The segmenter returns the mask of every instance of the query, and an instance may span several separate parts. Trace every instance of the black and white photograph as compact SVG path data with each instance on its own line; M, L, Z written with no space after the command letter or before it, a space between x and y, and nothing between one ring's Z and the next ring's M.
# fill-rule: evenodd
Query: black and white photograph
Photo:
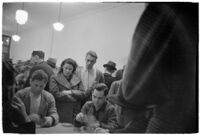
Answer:
M152 134L159 133L176 134L199 133L199 123L198 73L199 17L199 3L194 1L164 2L111 1L91 2L83 1L71 2L63 1L43 2L13 1L7 2L1 2L2 10L2 98L2 124L1 133L36 134L81 134L90 133L94 134L98 133L103 134L127 134L148 133Z

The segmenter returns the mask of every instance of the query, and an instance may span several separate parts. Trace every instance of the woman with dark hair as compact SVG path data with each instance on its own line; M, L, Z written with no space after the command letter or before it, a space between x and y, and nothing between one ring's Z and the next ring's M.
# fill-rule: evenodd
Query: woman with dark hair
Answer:
M60 68L60 69L57 75L53 75L50 80L50 91L54 96L56 100L57 110L60 118L60 122L68 122L72 123L74 118L79 111L80 113L81 103L81 98L82 100L84 98L84 94L83 87L82 83L80 79L76 73L77 63L73 59L69 58L62 61Z

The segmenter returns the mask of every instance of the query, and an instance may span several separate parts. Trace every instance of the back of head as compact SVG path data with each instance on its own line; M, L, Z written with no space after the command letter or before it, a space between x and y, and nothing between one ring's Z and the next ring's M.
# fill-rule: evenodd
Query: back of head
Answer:
M53 68L56 68L57 59L53 58L48 58L47 63L49 65Z
M39 58L44 60L45 54L43 51L39 50L40 51L34 51L32 52L32 56L33 56L37 55Z

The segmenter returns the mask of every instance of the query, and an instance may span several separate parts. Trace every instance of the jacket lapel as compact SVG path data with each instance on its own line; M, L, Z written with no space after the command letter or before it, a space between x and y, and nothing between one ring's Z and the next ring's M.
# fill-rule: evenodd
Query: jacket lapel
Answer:
M79 75L74 74L72 77L71 82L70 80L72 87L77 86L80 82L81 81L79 77L77 76Z
M58 74L55 78L59 84L60 84L64 87L68 89L71 89L71 85L66 78L65 78L63 74Z
M47 104L44 94L44 89L41 94L41 98L40 105L38 110L38 114L42 117L46 116L47 110L48 105Z

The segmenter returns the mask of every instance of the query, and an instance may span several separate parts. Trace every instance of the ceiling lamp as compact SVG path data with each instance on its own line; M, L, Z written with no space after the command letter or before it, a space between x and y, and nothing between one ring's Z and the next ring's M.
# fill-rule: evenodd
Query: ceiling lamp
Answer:
M12 35L12 39L16 42L20 41L21 38L18 34L18 23L17 25L17 30L16 34Z
M22 25L26 23L28 19L28 12L24 10L24 2L22 8L22 9L17 10L16 13L15 20L16 18L17 23L21 24Z
M53 24L54 29L58 31L63 31L61 30L65 27L64 26L62 23L58 22L54 23Z
M18 42L21 38L19 35L15 34L16 35L12 35L12 39L16 42Z
M61 12L62 2L60 2L59 9L58 22L53 23L53 26L56 31L62 31L64 27L64 26L60 21L61 16Z

